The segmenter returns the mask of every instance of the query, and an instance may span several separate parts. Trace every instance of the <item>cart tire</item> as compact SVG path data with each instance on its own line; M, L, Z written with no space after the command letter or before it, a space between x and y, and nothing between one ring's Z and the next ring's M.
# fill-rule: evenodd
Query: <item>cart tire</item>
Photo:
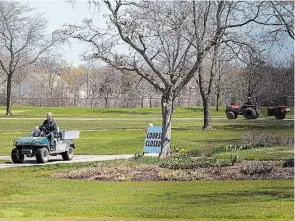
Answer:
M73 147L71 146L69 146L68 150L62 153L62 156L63 160L69 161L73 159L74 151Z
M19 150L16 148L14 148L11 153L11 158L13 163L23 163L24 159L24 155L19 153Z
M36 152L36 161L39 163L44 163L48 162L49 158L49 152L47 148L45 147L41 147L43 148L39 148Z

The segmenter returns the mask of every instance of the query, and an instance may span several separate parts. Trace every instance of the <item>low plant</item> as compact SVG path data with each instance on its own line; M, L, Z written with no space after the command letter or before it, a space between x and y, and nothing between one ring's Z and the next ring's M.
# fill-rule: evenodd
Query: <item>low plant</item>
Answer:
M239 156L234 155L230 155L228 158L222 159L217 159L216 164L222 167L227 166L232 166L236 163L241 162L241 160Z
M170 154L175 154L179 153L180 154L184 154L186 152L184 148L181 148L174 146L170 149Z
M287 146L295 144L294 143L294 137L288 136L280 136L270 133L260 133L248 131L249 132L246 132L241 135L241 142L244 144L240 146L244 147L243 148L260 147L282 146Z
M163 168L176 169L185 169L204 168L213 166L217 159L204 157L196 158L198 157L180 156L182 157L173 157L165 159L162 160L159 166Z
M246 175L256 175L267 174L271 172L272 172L273 168L274 168L273 165L270 164L266 162L262 161L251 161L246 163L240 168L240 172Z
M219 153L226 151L226 148L222 146L217 146L210 144L207 145L200 149L194 150L190 150L186 152L187 155L193 157L211 157L216 154Z
M159 166L163 168L176 169L191 169L202 168L219 167L230 166L234 164L237 160L237 156L230 156L229 158L225 159L218 159L210 157L196 157L186 156L182 155L184 156L174 157L170 157L166 159L164 159L160 162Z

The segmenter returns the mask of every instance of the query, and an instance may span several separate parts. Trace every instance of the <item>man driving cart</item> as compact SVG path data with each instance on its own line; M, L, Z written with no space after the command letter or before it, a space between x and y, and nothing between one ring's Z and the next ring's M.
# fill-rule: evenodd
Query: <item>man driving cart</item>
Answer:
M48 112L46 116L47 118L43 123L41 126L39 126L40 131L43 131L49 142L50 146L50 150L53 150L54 142L54 137L57 135L58 131L58 127L55 120L52 117L52 113L50 112Z

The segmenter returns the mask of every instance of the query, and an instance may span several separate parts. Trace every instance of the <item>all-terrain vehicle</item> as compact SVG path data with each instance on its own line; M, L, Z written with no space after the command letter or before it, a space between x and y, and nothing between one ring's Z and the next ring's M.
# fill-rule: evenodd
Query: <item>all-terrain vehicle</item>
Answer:
M237 115L242 115L247 119L255 119L259 117L260 115L259 109L257 101L254 103L252 102L250 97L248 97L248 101L244 104L243 105L235 104L227 105L226 108L225 113L227 118L230 119L235 119L239 116Z
M53 149L50 149L49 142L46 136L45 136L47 128L43 127L39 131L39 127L35 127L35 131L32 131L31 136L27 137L21 137L14 140L13 145L16 147L12 149L11 158L14 163L23 163L25 157L36 157L36 161L39 163L46 163L49 159L49 155L54 156L61 155L64 160L72 160L74 153L75 144L73 143L73 139L79 138L79 131L75 130L69 131L64 131L58 132L54 139L54 144Z

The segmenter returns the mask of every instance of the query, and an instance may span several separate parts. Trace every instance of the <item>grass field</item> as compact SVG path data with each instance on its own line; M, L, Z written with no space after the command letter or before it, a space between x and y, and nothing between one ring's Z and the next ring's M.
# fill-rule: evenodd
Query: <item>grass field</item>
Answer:
M217 180L178 182L144 182L86 181L50 178L46 175L92 165L91 163L78 164L62 164L24 168L0 169L0 220L121 220L144 220L148 221L165 220L223 221L230 220L258 221L271 220L293 220L294 214L294 180L269 180L235 181ZM36 125L40 125L47 111L52 111L61 129L76 129L81 131L80 138L74 142L77 147L75 154L126 154L141 153L147 124L161 125L159 108L146 109L97 109L75 108L49 108L13 107L13 117L4 116L4 107L0 107L0 155L10 155L13 139L22 136L27 136ZM226 119L223 112L212 112L212 117L221 118L212 121L213 131L201 131L202 119L185 119L202 117L201 107L193 108L177 108L172 120L172 146L189 150L195 150L240 143L240 136L247 131L253 131L259 133L270 133L282 136L294 136L294 121L278 121L268 116L267 121L260 119L248 121L241 117L232 121ZM283 160L293 157L293 147L283 146L276 146L254 149L237 151L233 154L250 159L259 159L268 160L279 159ZM221 157L227 157L230 153L217 153ZM86 120L80 118L105 118L103 119ZM58 118L73 118L68 120ZM289 118L294 116L290 113Z
M44 116L48 110L52 111L57 122L61 130L63 129L67 130L76 129L81 131L80 139L74 141L78 147L75 152L78 154L128 154L140 153L142 150L147 124L161 125L161 117L159 108L143 109L98 109L76 108L48 108L14 107L15 115L8 117L0 114L0 136L3 140L0 144L0 155L9 155L12 147L13 140L22 136L28 136L33 128L43 122ZM199 149L208 146L219 146L239 143L241 134L247 131L253 131L293 136L293 121L283 121L275 120L274 117L267 117L268 121L260 120L260 119L249 121L241 117L236 120L231 121L226 119L223 111L220 112L212 111L212 117L218 117L217 121L213 118L212 123L214 130L210 131L202 131L202 115L201 108L197 107L193 108L177 108L172 120L172 146L182 149L189 150ZM0 111L4 112L5 107L0 107ZM72 118L70 119L58 119L60 118Z
M268 181L264 180L248 181L219 181L215 180L207 181L179 182L101 182L55 179L43 177L47 174L83 166L82 164L72 166L62 165L29 168L7 169L1 170L0 178L1 182L0 191L0 218L18 220L27 217L33 220L55 219L60 221L65 217L70 217L74 220L79 217L113 217L109 220L118 220L136 218L140 221L143 217L149 220L158 220L162 219L181 220L185 219L200 220L293 220L293 180Z
M14 118L32 117L33 118L44 118L47 112L52 111L55 118L82 118L80 117L89 118L137 118L144 119L161 118L161 110L159 107L155 108L113 108L109 109L99 108L91 108L69 107L22 107L16 106L12 108L12 113ZM173 118L198 118L203 117L203 107L176 107L173 114ZM221 106L219 112L215 111L215 107L210 107L211 113L211 117L221 117L225 119L224 106ZM0 105L0 118L11 118L6 116L5 115L5 107ZM260 112L262 116L267 116L267 111L265 107L260 108ZM286 116L286 118L294 118L293 107L291 110ZM243 118L242 115L238 117ZM275 117L268 117L273 119Z

